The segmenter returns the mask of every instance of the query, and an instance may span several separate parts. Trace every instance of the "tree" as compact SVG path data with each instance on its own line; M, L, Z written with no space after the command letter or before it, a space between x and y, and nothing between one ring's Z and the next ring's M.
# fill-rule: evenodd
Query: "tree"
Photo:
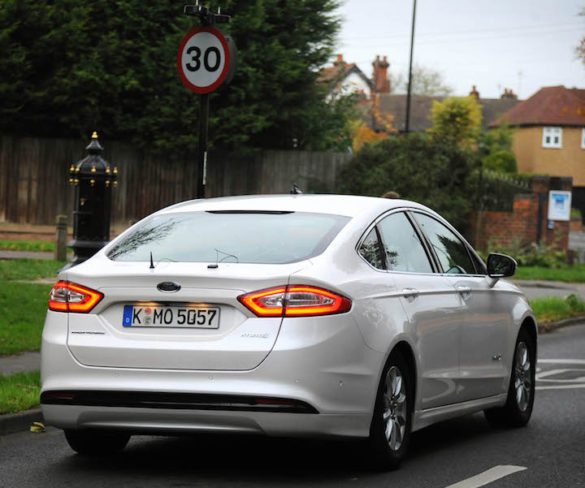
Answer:
M517 165L516 158L512 150L512 141L513 133L511 128L505 124L485 132L481 134L479 142L479 149L482 159L482 164L483 168L502 173L517 173Z
M585 37L582 37L578 46L575 48L578 59L580 59L585 66ZM585 16L585 8L583 9L582 9L579 15L581 16Z
M482 113L480 105L474 97L469 96L467 97L450 97L441 102L437 101L433 101L431 112L432 127L429 131L434 137L460 146L466 148L472 148L477 144L481 131Z
M370 144L374 142L380 141L388 137L388 133L384 132L377 132L372 129L365 124L362 120L355 120L353 123L353 131L352 150L356 152L360 151L362 147L366 144Z
M87 2L72 0L37 2L30 0L3 0L0 4L0 49L4 54L0 59L0 99L0 130L30 135L86 137L96 128L108 138L122 139L164 151L192 148L196 141L198 98L180 85L175 64L176 52L181 38L196 21L182 14L182 3L135 0L94 0ZM344 99L327 104L324 89L315 83L318 70L329 59L340 21L334 14L339 0L224 0L220 5L233 13L233 22L221 28L233 37L238 45L238 69L231 85L211 97L210 146L232 149L244 146L268 148L331 148L350 140L346 119L350 117L350 104ZM212 1L210 7L217 7L218 1Z
M403 198L416 201L427 205L440 213L462 231L466 230L471 203L469 196L469 190L473 170L476 166L476 159L472 154L456 145L430 136L424 133L412 133L400 136L393 135L379 142L365 145L341 172L342 191L350 194L380 196L390 190L398 192Z
M412 94L416 95L433 96L448 96L453 92L453 88L446 84L444 80L443 75L439 72L429 68L414 64L412 74ZM406 93L408 84L408 74L399 73L397 76L391 76L392 80L391 84L393 92L402 93Z

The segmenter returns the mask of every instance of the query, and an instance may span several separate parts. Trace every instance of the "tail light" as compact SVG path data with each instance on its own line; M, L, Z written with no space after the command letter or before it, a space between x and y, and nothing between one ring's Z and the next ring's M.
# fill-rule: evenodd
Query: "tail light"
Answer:
M89 313L102 299L104 294L81 285L67 281L59 281L52 289L50 293L49 304L49 309L53 311L64 312Z
M258 291L239 296L238 300L245 306L259 317L279 317L318 316L344 313L351 309L351 300L343 296L321 288L305 285L291 285L272 288Z

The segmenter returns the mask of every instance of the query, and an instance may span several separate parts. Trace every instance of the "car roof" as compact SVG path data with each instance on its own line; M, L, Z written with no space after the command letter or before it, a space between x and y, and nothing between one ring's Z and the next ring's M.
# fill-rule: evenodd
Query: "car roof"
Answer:
M166 208L156 213L158 214L182 212L208 211L285 211L322 213L340 215L351 217L372 213L379 214L391 209L405 207L427 209L422 205L406 200L347 195L286 194L288 195L252 195L203 199L183 202Z

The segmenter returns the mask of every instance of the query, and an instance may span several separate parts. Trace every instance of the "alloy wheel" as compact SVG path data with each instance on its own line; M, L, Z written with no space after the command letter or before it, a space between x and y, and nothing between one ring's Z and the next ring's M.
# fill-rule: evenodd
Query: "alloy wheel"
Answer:
M532 383L531 364L528 348L525 342L519 342L516 349L515 374L514 386L515 388L517 405L520 410L524 412L528 407L530 400Z
M392 366L388 371L386 375L383 398L384 405L383 412L383 419L386 439L391 450L398 451L402 444L405 434L407 419L406 385L403 377L398 367Z

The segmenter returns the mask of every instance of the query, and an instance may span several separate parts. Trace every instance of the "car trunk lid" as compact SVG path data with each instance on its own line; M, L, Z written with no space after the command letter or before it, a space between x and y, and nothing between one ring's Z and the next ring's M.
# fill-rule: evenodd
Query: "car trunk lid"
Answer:
M103 299L89 314L69 313L68 347L77 360L84 365L104 367L200 370L248 370L254 368L269 354L277 338L282 318L258 318L239 303L238 296L255 290L287 284L290 274L303 267L302 263L275 265L224 263L218 264L161 262L152 269L145 262L112 262L103 256L99 256L67 272L66 279L97 290L105 295ZM164 291L172 283L179 286L177 291ZM144 323L149 316L151 323Z

